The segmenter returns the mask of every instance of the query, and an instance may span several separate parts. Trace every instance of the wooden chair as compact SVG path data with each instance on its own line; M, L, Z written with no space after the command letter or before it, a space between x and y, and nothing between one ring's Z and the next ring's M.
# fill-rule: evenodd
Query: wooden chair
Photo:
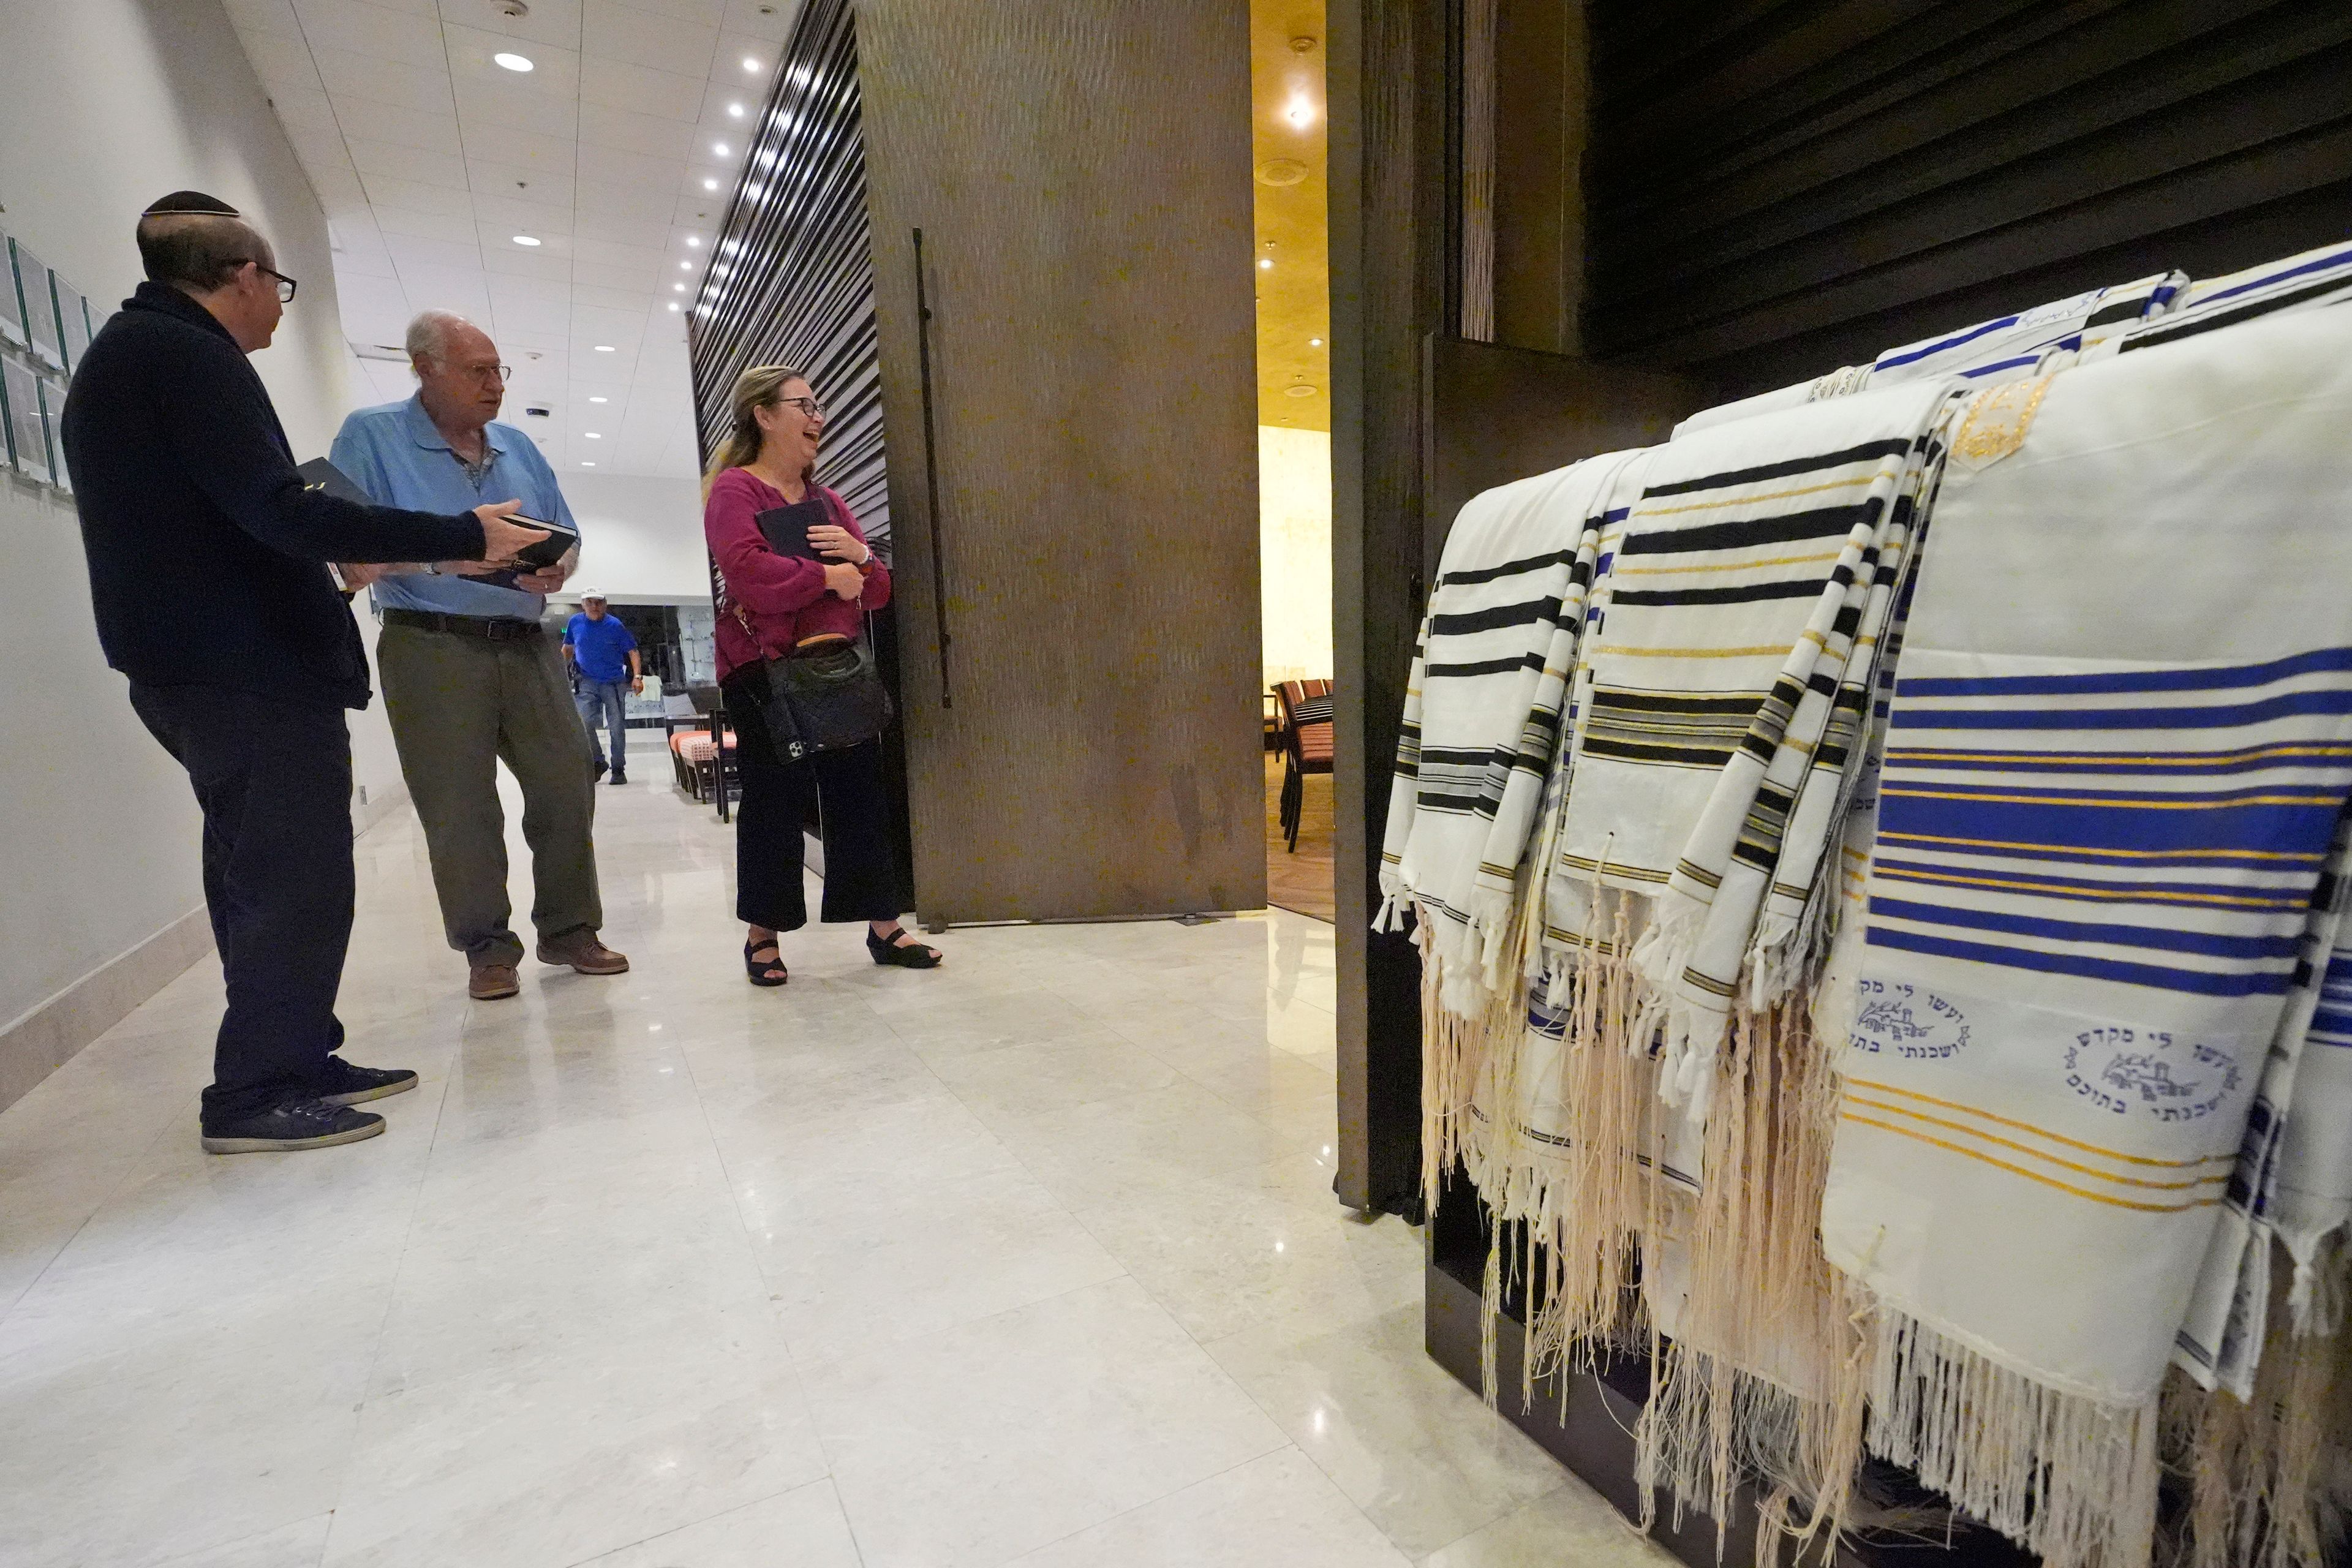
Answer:
M1334 753L1332 683L1327 679L1285 681L1274 688L1286 770L1280 798L1280 822L1288 852L1295 853L1303 814L1304 777L1309 773L1331 773Z

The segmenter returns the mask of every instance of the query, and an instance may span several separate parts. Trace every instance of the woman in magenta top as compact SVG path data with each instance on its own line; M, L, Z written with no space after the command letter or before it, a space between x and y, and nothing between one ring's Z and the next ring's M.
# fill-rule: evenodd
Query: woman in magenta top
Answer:
M717 572L716 652L719 680L739 740L738 916L749 926L744 960L752 984L782 985L788 979L777 937L807 923L803 884L803 827L813 795L820 809L825 852L822 921L866 921L868 952L877 964L929 969L940 963L939 952L913 941L898 923L909 897L894 853L878 741L792 762L775 752L759 712L768 692L765 661L809 645L859 637L866 614L888 603L891 578L840 497L811 478L824 421L808 382L789 366L759 366L744 371L732 388L732 426L705 477L706 537ZM772 549L757 521L759 513L801 502L814 494L833 521L806 530L823 561L780 554Z

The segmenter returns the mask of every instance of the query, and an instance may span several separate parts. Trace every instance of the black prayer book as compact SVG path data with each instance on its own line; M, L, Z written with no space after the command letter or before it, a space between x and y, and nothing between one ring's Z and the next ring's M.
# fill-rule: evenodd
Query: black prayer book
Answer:
M772 549L779 555L827 562L809 542L808 530L814 526L828 524L834 521L823 501L813 494L798 502L755 513L755 521Z

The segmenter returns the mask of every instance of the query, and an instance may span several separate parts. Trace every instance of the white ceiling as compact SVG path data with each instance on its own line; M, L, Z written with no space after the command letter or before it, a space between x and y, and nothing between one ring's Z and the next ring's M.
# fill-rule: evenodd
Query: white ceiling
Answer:
M698 470L684 323L799 0L223 0L330 218L342 324L380 400L406 397L415 386L398 346L409 318L426 307L457 310L488 330L515 370L501 417L532 433L558 470L691 476ZM494 64L499 51L531 60L528 74Z

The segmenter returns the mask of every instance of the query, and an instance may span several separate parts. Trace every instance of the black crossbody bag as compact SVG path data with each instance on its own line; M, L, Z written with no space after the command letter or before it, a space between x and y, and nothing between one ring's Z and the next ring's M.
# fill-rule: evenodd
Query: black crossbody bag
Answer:
M778 759L793 762L818 752L844 750L879 739L893 716L892 703L864 638L826 637L780 657L766 657L760 661L764 692L745 683L746 692ZM740 604L734 609L748 633L752 628Z

